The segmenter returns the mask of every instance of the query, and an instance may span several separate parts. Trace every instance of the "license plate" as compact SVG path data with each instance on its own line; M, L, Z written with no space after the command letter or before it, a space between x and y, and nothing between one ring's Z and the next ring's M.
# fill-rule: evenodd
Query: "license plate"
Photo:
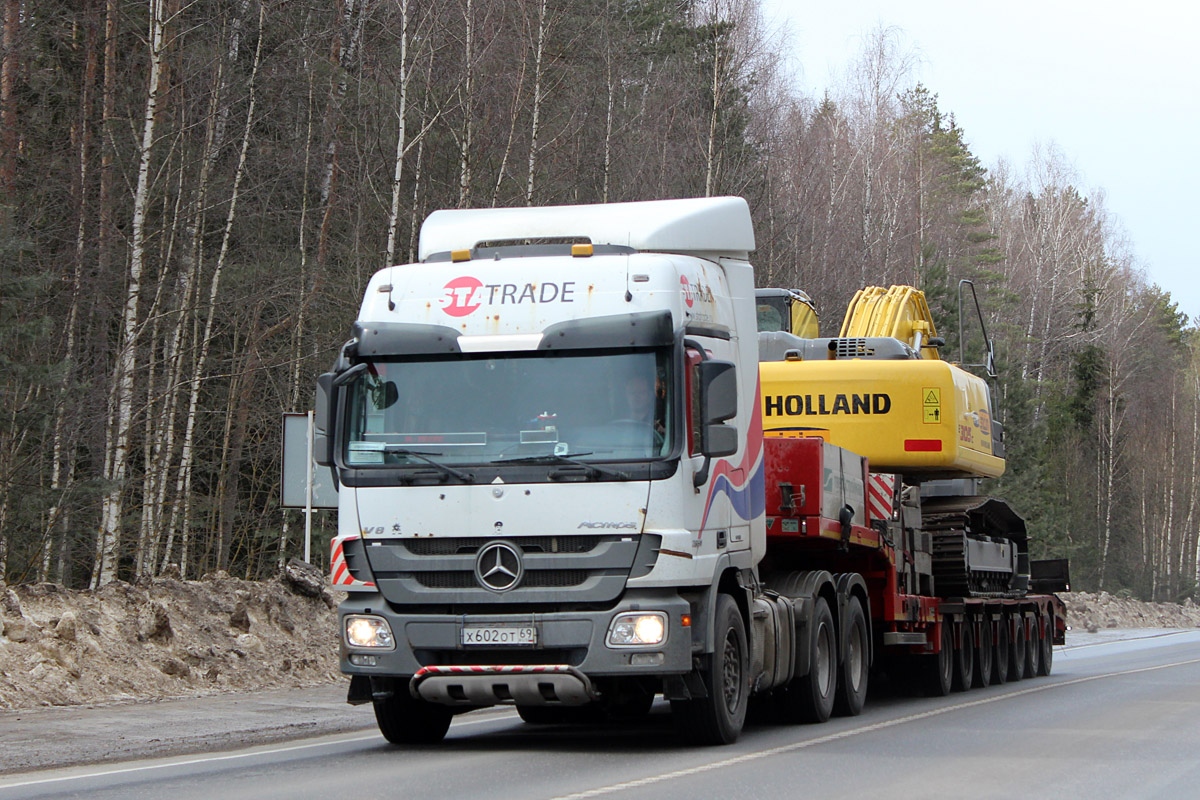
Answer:
M537 642L536 630L535 626L463 626L461 633L461 641L463 645L503 646L508 645L533 645Z

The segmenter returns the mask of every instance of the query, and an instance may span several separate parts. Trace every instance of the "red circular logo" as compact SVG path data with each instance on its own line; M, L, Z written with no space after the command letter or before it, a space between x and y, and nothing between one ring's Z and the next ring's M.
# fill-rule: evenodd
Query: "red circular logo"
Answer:
M482 304L482 282L476 278L469 276L462 276L452 280L445 285L446 294L438 300L444 312L452 316L459 317L468 315L476 310Z
M681 289L686 306L689 308L693 307L694 303L693 291L686 276L681 276L680 279Z

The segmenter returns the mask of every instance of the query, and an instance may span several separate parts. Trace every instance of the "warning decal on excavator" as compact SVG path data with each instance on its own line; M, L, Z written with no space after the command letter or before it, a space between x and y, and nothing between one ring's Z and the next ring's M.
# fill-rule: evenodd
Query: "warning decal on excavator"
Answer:
M941 413L940 388L922 388L923 423L934 424L942 422Z

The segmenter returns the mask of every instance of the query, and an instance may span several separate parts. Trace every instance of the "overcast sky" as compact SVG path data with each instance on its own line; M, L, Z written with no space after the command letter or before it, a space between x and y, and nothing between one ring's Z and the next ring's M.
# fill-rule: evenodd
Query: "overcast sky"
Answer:
M1200 319L1200 97L1200 3L1156 0L1117 2L1016 1L1004 4L938 0L851 0L840 2L801 0L762 0L764 21L770 29L786 27L797 87L811 96L835 84L860 53L864 38L881 25L901 28L904 42L920 58L914 75L939 97L939 108L954 114L974 153L990 168L1003 157L1017 175L1023 174L1036 145L1056 146L1079 175L1079 185L1089 194L1103 189L1106 207L1116 217L1149 280L1167 290L1194 322Z

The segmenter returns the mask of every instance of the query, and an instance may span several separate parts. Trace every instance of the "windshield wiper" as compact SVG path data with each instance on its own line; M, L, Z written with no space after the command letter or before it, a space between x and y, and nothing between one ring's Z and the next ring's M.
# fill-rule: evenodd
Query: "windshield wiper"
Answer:
M456 478L467 483L474 481L474 475L454 468L430 458L429 456L441 456L442 452L412 450L398 445L384 445L384 453L412 457L431 465L445 474Z
M576 466L584 468L588 477L594 477L602 475L628 480L630 476L626 473L609 468L601 467L579 459L580 456L592 455L592 452L578 452L570 456L557 454L545 454L492 460L492 464L513 464L520 463L539 464L563 464Z

